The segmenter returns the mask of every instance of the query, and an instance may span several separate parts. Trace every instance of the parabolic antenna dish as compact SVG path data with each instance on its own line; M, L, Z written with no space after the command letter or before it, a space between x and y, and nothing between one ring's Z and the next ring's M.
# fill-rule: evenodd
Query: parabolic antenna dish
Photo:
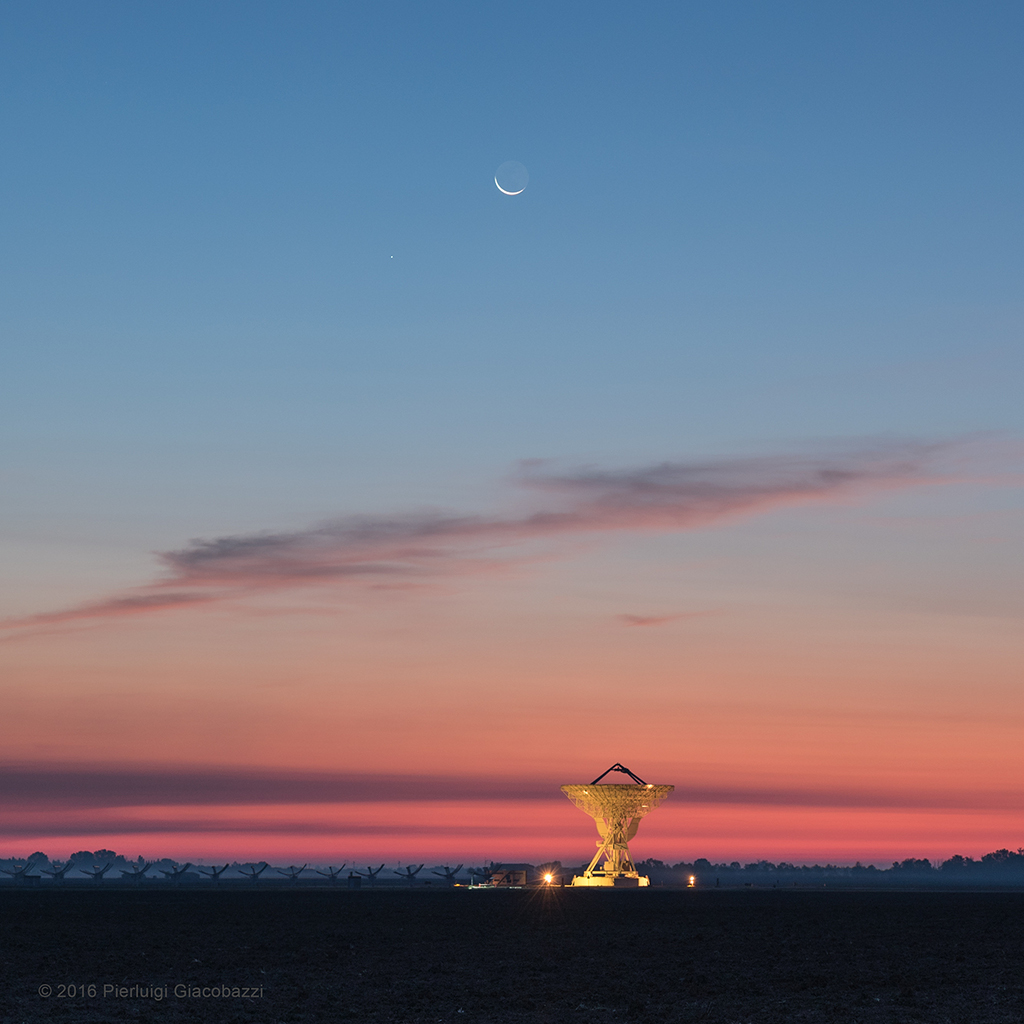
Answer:
M575 805L592 817L600 817L610 821L641 818L659 805L675 788L671 785L650 785L599 784L595 785L565 785L560 788Z
M503 163L498 167L494 178L495 184L502 193L509 196L515 196L520 194L526 189L529 179L529 174L525 166L517 161L511 160Z

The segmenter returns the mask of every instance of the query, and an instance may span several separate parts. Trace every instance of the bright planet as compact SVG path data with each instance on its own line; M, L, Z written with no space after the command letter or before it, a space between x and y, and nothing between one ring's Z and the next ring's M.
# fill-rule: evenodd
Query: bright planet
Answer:
M494 177L495 185L503 194L513 196L522 193L527 186L529 179L529 174L525 166L517 161L511 160L503 163L498 167Z

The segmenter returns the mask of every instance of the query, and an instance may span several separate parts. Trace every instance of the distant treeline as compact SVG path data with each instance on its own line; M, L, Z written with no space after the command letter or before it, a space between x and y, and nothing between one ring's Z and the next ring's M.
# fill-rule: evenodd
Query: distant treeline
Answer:
M922 858L907 858L883 869L873 865L797 865L789 862L715 863L703 858L671 864L653 858L639 862L636 867L656 885L689 885L691 878L696 886L799 886L803 885L862 886L981 885L989 884L1024 885L1024 847L1014 851L999 849L977 859L957 855L936 863ZM83 878L106 865L111 879L142 879L141 868L153 875L199 881L211 874L204 866L183 865L168 857L152 861L132 860L111 850L77 851L65 861L51 859L40 850L26 858L0 859L0 871L11 880L64 876L63 867L75 878ZM532 879L549 873L560 882L568 882L574 873L581 873L586 865L564 867L558 860L541 865L512 865L527 870ZM384 873L380 884L440 884L436 878L430 881L396 871ZM237 862L223 865L229 878L251 877L252 868L269 867L265 862ZM488 877L498 865L492 862L490 867L468 868L461 875L466 880ZM302 868L311 882L313 873L327 875L319 864ZM288 872L271 867L266 880ZM367 868L369 882L376 885L376 873ZM446 881L454 881L462 865ZM331 874L340 875L340 868L333 868ZM193 868L188 874L178 874L186 868ZM347 865L350 874L356 865Z
M908 858L884 868L857 863L850 867L831 864L797 865L786 862L775 863L765 860L744 864L737 862L715 864L704 858L668 865L652 858L637 864L639 870L650 875L653 883L686 884L691 875L698 885L747 885L838 884L857 885L984 884L989 883L1024 884L1024 847L1014 851L1002 849L983 855L979 860L958 855L936 862L921 858Z

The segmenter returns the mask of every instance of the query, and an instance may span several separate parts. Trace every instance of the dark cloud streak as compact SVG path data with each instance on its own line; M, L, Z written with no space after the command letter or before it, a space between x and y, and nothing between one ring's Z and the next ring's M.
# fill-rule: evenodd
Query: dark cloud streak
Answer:
M130 807L413 802L432 801L465 802L564 801L558 787L565 779L545 778L521 779L467 775L426 775L322 772L232 768L167 767L147 765L101 766L86 764L19 764L0 765L0 805L7 813L122 808ZM1024 809L1020 792L927 790L885 789L838 783L817 787L725 784L706 779L678 787L672 802L849 808L979 808Z
M642 615L626 613L617 616L618 621L629 627L650 627L664 625L669 623L713 616L721 614L715 610L702 611L657 615Z
M0 806L54 805L97 808L161 805L330 803L444 799L451 800L537 799L552 795L550 786L487 778L351 773L297 772L226 769L156 768L151 766L113 767L67 764L62 766L16 765L0 766Z

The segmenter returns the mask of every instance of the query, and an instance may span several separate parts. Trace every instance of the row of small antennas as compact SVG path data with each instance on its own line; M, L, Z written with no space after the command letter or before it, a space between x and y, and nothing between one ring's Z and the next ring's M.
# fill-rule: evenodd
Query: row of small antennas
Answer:
M52 869L40 868L42 872L61 882L72 868L76 868L99 882L114 865L112 861L102 866L94 864L91 869L80 866L75 860L62 863L52 862ZM298 867L294 865L272 870L295 882L304 871L311 870L335 883L348 862L337 868L330 866L325 870L317 868L310 869L308 864ZM129 869L120 869L121 876L139 882L156 862L147 862L141 865L130 865ZM238 872L255 882L270 865L266 861L237 867ZM38 862L30 860L20 868L0 869L4 873L19 881L29 878L28 872ZM188 863L159 870L170 881L178 880L194 865ZM432 874L445 879L450 884L455 884L458 873L464 866L460 864L453 869L446 865L442 866L440 871L432 870ZM357 870L351 871L349 877L367 878L372 885L386 865L382 864L375 869L368 865L365 872ZM197 871L216 881L230 868L230 863L219 867L196 867ZM415 866L409 865L403 870L392 869L394 873L412 884L424 865ZM490 876L490 871L470 868L469 873L473 875Z

